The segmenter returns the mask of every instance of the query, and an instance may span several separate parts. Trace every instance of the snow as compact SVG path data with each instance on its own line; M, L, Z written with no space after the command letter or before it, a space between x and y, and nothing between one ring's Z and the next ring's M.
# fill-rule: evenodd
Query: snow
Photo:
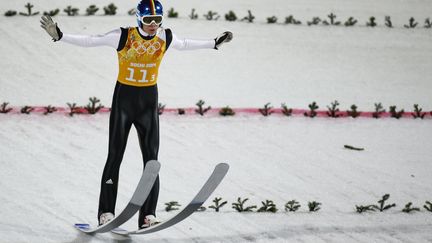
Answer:
M229 203L218 213L212 211L198 212L174 227L151 235L126 238L107 233L88 237L72 227L75 222L96 222L100 178L107 153L108 127L108 113L69 117L62 114L42 115L0 114L0 205L0 242L432 242L432 214L422 207L427 199L431 201L432 148L430 140L432 133L431 119L373 119L285 117L277 114L267 117L247 113L231 117L165 114L161 115L161 185L158 214L163 220L173 216L176 212L164 212L164 202L177 201L184 206L191 200L217 163L228 162L231 168L226 178L205 206L211 205L213 197L221 197ZM221 0L215 2L185 0L165 3L166 9L173 7L182 15L180 19L166 19L165 25L182 37L213 38L222 31L231 30L235 39L218 51L206 50L186 52L169 50L161 67L159 80L160 102L172 108L192 107L200 98L213 107L261 107L269 101L277 108L281 102L291 107L304 109L314 100L323 109L333 101L338 100L343 111L355 103L362 110L373 110L375 103L381 102L387 110L391 104L409 111L417 103L427 111L432 111L432 61L431 30L420 28L409 30L402 27L412 15L422 24L425 18L431 17L432 4L426 0L400 1L294 0L289 1ZM36 105L66 106L67 101L85 105L91 96L97 96L105 106L109 106L117 72L116 53L108 48L81 48L62 43L52 43L39 26L39 17L1 17L0 102L8 102L13 106ZM99 7L114 2L119 6L119 15L111 17L97 16L68 17L63 14L55 18L62 30L71 33L95 34L109 31L120 26L135 25L135 19L125 13L135 5L125 1L97 1ZM136 132L132 129L121 169L117 210L121 210L130 198L139 179L142 167ZM342 20L350 16L360 19L360 26L349 28L342 27L267 25L264 18L276 15L282 20L290 14L304 22L315 16L324 17L332 11ZM223 14L233 9L240 17L250 8L257 18L256 24L238 22L189 20L187 16L194 7L201 14L211 9ZM238 213L230 206L238 197L249 198L248 205L261 205L261 201L273 200L279 209L277 213ZM396 203L397 207L383 213L378 212L357 214L354 206L374 204L386 193L390 194L389 203ZM385 15L391 15L397 28L366 28L364 24L370 16L375 16L381 26ZM41 0L32 3L40 11L66 7L70 2ZM0 2L0 13L12 9L23 11L26 0ZM284 203L295 198L302 206L296 213L283 212ZM309 200L323 203L321 211L309 213L307 207ZM423 211L407 214L400 211L408 201ZM72 4L84 10L91 2L79 0ZM344 144L365 148L362 152L344 149ZM136 227L136 216L123 227L132 229Z

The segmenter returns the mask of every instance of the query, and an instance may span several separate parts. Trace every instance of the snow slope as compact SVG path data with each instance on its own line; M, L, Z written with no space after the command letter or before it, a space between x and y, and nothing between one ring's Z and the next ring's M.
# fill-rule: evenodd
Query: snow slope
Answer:
M0 242L431 242L432 214L421 207L426 200L432 201L431 189L432 127L431 119L340 119L245 115L227 117L165 114L161 116L161 187L158 215L165 220L176 212L164 212L164 203L175 200L184 205L191 199L217 163L226 162L232 165L229 174L213 196L221 197L229 202L218 214L210 210L197 213L175 227L152 235L123 238L109 234L89 236L77 232L71 225L77 222L96 223L99 182L107 153L108 117L107 113L85 116L0 114ZM166 3L167 8L172 6L181 13L181 19L167 19L165 25L184 37L210 38L227 29L234 32L235 40L218 51L204 50L192 52L169 51L161 68L159 85L160 101L170 107L192 107L198 99L204 99L211 106L260 107L269 102L276 106L283 102L292 107L304 108L314 100L323 108L338 99L343 110L356 103L361 110L372 110L374 103L381 102L387 107L394 104L409 111L416 102L426 110L432 110L431 31L426 29L407 30L401 27L412 15L420 20L430 16L432 5L427 1L341 1L275 1L234 1L222 0L215 2L185 0ZM117 71L116 54L108 48L84 49L61 43L52 43L39 26L38 17L20 17L8 18L0 16L1 46L0 102L6 101L15 106L32 105L50 105L65 106L66 102L86 104L90 96L99 97L104 105L109 106ZM292 13L303 21L318 15L324 17L332 11L343 19L351 15L365 22L369 16L376 15L379 20L390 14L399 27L394 29L357 27L292 26L264 24L266 16L277 15L281 19ZM63 31L73 33L103 33L117 27L134 25L135 19L125 14L134 4L116 0L121 15L112 17L58 16L56 20ZM138 181L142 165L136 133L132 128L121 170L117 209L121 210L130 198ZM190 21L186 17L192 7L202 13L211 9L223 13L231 9L239 13L250 8L257 17L257 23ZM230 206L238 197L249 198L249 205L261 205L261 201L273 200L280 210L276 214L260 213L237 213ZM376 204L386 192L391 195L389 202L398 206L384 213L356 214L355 205ZM40 0L34 5L42 11L73 4L83 9L92 3L85 1L55 1ZM0 2L0 13L10 9L21 10L26 1ZM294 198L303 206L295 213L284 213L283 205ZM421 212L406 214L400 211L408 201L421 208ZM308 201L322 202L322 209L314 213L307 212ZM361 152L343 149L346 144L366 148ZM135 229L137 217L124 225ZM98 1L97 5L103 6L113 1Z
M310 0L309 4L279 0L280 10L275 10L276 3L263 5L260 1L239 1L236 8L226 0L214 5L197 1L182 1L182 4L173 5L181 15L182 19L167 19L165 25L173 30L179 37L211 38L228 29L235 33L235 40L218 52L205 50L192 52L181 52L173 50L168 52L160 71L160 101L170 107L193 107L198 99L203 99L213 106L260 107L269 102L277 106L283 102L292 107L306 108L313 100L324 106L337 99L346 109L355 103L361 110L372 110L374 103L381 102L386 106L395 105L409 110L416 102L431 111L430 85L431 67L431 31L423 28L412 30L401 28L411 15L422 22L432 11L432 5L427 1L380 1L371 5L369 12L364 2L350 1L330 1L325 5ZM38 18L15 17L11 19L1 16L2 45L0 51L9 57L0 60L0 65L5 67L0 82L9 84L1 86L2 99L14 105L48 105L65 106L67 102L86 103L89 96L97 96L106 105L110 104L113 83L117 74L116 52L106 47L88 49L62 44L52 43L40 27ZM121 16L107 17L99 16L91 17L81 16L72 18L64 15L55 18L64 32L88 34L104 33L121 26L136 25L135 19L126 14L131 5L122 1L118 3ZM305 23L315 16L325 17L333 11L344 20L350 15L358 19L361 26L353 28L330 28L321 26L309 27L305 24L300 26L270 25L265 24L265 17L277 15L281 22L287 15L292 14ZM211 9L222 14L234 9L240 17L246 15L245 9L250 9L257 15L257 23L252 24L221 21L189 20L187 16L191 8L197 8L201 14ZM391 29L380 27L374 29L363 27L370 15L375 15L382 27L385 14L392 16L397 28ZM72 3L57 0L55 6L48 1L39 1L35 9L46 10L64 7ZM12 9L23 10L24 1L3 2L1 10ZM89 4L85 1L75 1L74 5L84 10ZM12 36L20 36L27 39L19 42ZM105 6L109 1L102 1L98 6Z

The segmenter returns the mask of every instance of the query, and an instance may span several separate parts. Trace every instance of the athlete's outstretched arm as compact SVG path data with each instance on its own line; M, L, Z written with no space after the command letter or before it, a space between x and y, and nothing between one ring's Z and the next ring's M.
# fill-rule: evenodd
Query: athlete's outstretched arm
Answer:
M233 36L231 32L228 31L221 34L214 39L212 40L200 40L194 39L178 38L173 32L172 36L173 36L171 45L174 49L181 50L186 50L207 49L218 49L223 43L228 42L232 40Z
M54 22L50 16L42 16L41 21L41 27L46 30L47 33L52 37L54 41L61 41L72 44L84 47L107 46L113 47L114 48L118 48L120 38L121 34L121 30L119 29L114 30L105 34L99 35L78 35L66 34L62 33L58 25Z
M120 28L115 30L114 30L102 35L81 35L63 34L63 36L60 40L60 41L80 46L85 47L108 46L112 47L116 49L118 48L121 32Z

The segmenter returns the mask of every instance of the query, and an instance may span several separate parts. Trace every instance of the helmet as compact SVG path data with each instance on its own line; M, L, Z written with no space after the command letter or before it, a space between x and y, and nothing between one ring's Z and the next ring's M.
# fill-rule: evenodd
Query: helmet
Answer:
M157 15L162 16L163 14L163 7L159 0L140 0L137 6L136 10L136 14L138 26L142 27L142 24L141 19L145 16Z

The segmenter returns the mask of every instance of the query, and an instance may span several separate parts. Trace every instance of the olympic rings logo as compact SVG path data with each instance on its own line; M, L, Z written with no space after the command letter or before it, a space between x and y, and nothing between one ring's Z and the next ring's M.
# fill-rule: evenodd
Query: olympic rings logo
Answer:
M150 55L154 54L157 51L161 48L161 44L158 42L150 42L146 41L146 42L135 41L132 43L132 47L139 55L146 54L146 53Z

